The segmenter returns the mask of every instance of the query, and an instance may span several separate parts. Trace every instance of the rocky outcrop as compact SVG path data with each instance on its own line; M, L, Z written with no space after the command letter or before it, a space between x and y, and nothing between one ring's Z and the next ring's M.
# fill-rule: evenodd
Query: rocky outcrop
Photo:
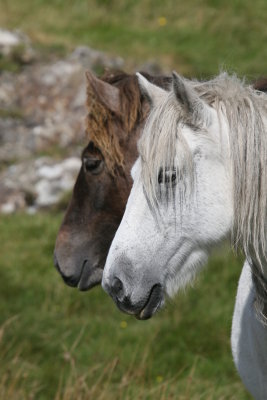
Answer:
M84 139L86 90L85 71L89 69L99 72L105 69L122 69L125 61L119 57L112 57L100 51L84 46L79 46L68 56L63 59L44 62L33 48L29 39L19 31L11 32L0 29L0 62L3 57L17 61L20 67L18 72L0 71L0 212L12 212L22 209L32 212L42 207L49 207L58 201L66 190L70 190L74 183L80 163L79 156L82 148L85 144ZM158 72L155 62L149 62L140 68L149 72Z
M71 157L61 161L56 161L49 157L41 157L34 160L25 161L25 162L11 165L0 173L0 212L5 213L11 213L22 209L32 213L39 208L46 208L51 206L60 201L63 193L71 190L81 165L80 159L76 157Z
M82 143L84 126L85 110L85 97L86 89L83 66L75 62L65 61L60 61L47 65L41 65L35 64L24 69L21 73L17 74L7 72L0 74L0 161L9 161L21 159L37 154L41 151L47 151L52 148L57 147L63 149L69 146Z
M33 212L39 208L48 207L58 202L64 193L72 189L80 164L79 154L84 143L84 122L86 114L85 104L86 96L85 69L83 65L76 60L71 58L44 64L40 60L26 66L18 73L4 72L0 73L0 212L9 213L23 209ZM19 44L19 36L5 33L0 30L0 48L3 54L9 54L12 50L12 46ZM51 157L43 157L44 153Z

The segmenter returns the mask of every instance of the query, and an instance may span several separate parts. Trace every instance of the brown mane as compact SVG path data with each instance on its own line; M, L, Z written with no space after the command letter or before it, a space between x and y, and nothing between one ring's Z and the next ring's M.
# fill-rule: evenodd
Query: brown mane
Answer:
M253 84L255 85L253 85L255 89L260 91L267 92L267 78L260 78Z
M120 90L120 107L121 111L119 115L113 112L103 105L92 88L88 83L87 92L87 105L88 111L86 129L87 136L89 140L94 142L95 146L99 148L105 160L108 169L114 176L120 169L124 170L124 159L123 152L121 148L121 144L126 141L130 133L134 130L136 126L142 122L148 113L148 106L144 106L145 97L141 94L136 76L127 74L123 72L108 72L100 79L116 87ZM153 77L146 73L142 73L151 81L166 88L167 88L170 82L170 78L165 76ZM119 125L125 137L119 137L116 129Z

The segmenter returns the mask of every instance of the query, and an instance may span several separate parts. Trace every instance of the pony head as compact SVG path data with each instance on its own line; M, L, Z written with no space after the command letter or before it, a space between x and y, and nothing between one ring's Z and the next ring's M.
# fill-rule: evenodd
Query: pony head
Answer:
M166 91L150 83L142 75L138 76L141 89L150 101L152 109L139 142L139 157L131 171L134 182L122 221L111 245L103 275L102 286L112 297L120 309L141 319L150 318L164 303L165 296L172 296L194 278L195 274L206 261L211 248L230 233L233 225L233 214L234 210L229 138L229 126L223 105L217 96L211 96L213 86L187 81L173 72L172 87L170 91Z
M130 172L132 166L137 157L137 148L136 144L149 110L149 105L145 97L141 94L136 75L129 75L123 72L108 72L100 79L87 71L87 106L86 131L88 144L84 149L81 157L82 165L73 190L72 196L57 236L54 255L54 262L65 283L81 290L88 290L101 283L103 269L111 242L119 225L132 184ZM153 77L146 73L148 79L163 87L168 87L171 78L166 76Z

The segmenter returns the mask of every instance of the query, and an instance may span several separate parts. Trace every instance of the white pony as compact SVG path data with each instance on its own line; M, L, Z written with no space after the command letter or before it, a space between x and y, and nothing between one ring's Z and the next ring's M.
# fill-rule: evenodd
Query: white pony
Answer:
M139 144L139 157L132 170L134 183L122 221L111 246L104 271L102 286L110 294L120 309L141 319L150 318L164 303L165 295L172 296L182 287L192 280L195 274L206 261L211 248L231 234L235 244L241 247L248 259L240 281L233 324L232 345L235 362L245 384L256 399L267 400L267 351L266 345L267 329L255 317L255 309L261 321L266 319L267 311L267 290L266 231L265 226L267 203L267 136L266 132L267 96L254 90L236 78L223 73L213 80L204 83L187 81L174 73L172 90L167 92L150 83L139 74L139 83L153 106Z

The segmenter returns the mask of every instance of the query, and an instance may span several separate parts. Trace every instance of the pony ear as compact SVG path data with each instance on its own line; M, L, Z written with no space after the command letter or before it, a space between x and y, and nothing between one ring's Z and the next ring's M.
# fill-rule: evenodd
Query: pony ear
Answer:
M120 92L118 88L96 77L90 70L86 71L86 76L88 85L92 90L98 101L111 111L117 114L121 114L120 105Z
M163 97L164 96L166 96L166 91L150 82L141 74L137 72L136 74L138 79L139 86L141 90L141 91L152 105L157 105Z
M172 75L173 81L172 81L174 93L178 101L189 115L190 113L194 121L199 121L206 122L208 126L210 118L209 119L210 113L207 104L201 99L195 91L193 87L174 71L173 70Z

